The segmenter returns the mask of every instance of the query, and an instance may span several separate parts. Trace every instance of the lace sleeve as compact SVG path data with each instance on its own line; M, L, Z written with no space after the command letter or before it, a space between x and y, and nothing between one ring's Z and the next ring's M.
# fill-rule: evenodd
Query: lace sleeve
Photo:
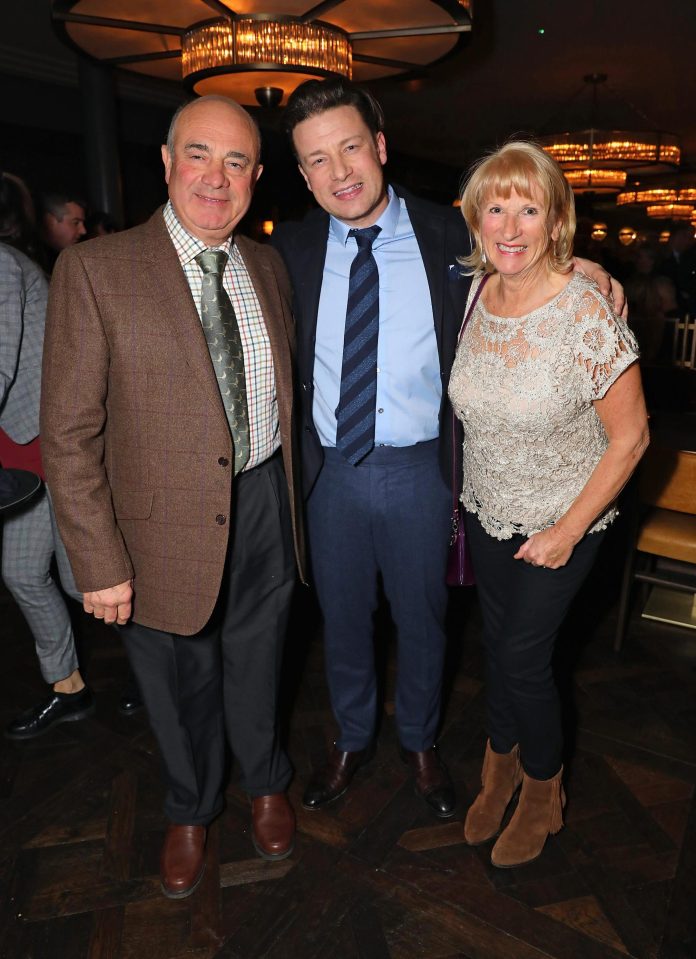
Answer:
M601 399L623 371L639 357L639 349L636 339L624 320L616 316L606 299L594 289L585 289L580 296L575 315L576 331L576 361L586 375L587 399L592 400Z

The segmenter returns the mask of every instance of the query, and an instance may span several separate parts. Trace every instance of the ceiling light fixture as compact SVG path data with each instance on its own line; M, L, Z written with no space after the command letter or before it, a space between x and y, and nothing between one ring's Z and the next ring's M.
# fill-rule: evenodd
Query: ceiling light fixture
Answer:
M585 129L569 132L551 134L540 137L541 146L559 163L575 192L591 192L602 193L617 192L625 183L627 170L658 172L676 168L681 160L678 140L674 135L651 130L637 132L600 126L598 119L598 88L607 81L607 74L592 73L584 77L585 86L578 93L587 88L592 90L589 126Z
M690 185L682 187L661 185L645 188L640 188L638 183L633 188L618 195L616 199L617 205L653 204L658 203L683 203L696 202L696 185Z
M627 174L622 170L608 170L586 168L564 170L564 175L574 192L579 194L587 192L599 193L604 192L614 192L621 189L626 184Z
M467 0L401 0L397 3L359 3L354 0L326 0L307 7L307 0L272 0L268 5L258 0L153 0L146 4L137 0L52 0L51 13L58 35L71 46L100 61L132 71L181 82L194 94L225 94L246 105L276 105L306 79L339 75L361 82L421 69L453 52L472 28L472 4ZM267 10L275 4L277 12Z
M652 218L661 219L683 220L690 221L695 209L692 204L667 203L662 204L648 205L646 209L647 215Z

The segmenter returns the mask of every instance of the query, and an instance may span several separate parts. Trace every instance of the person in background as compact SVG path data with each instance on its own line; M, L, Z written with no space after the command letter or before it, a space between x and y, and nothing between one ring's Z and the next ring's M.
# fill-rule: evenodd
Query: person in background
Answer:
M634 270L626 283L626 293L631 305L631 326L639 344L642 364L649 364L669 359L671 343L665 341L665 320L667 316L677 315L678 309L676 293L673 281L668 277L656 272L657 255L655 251L647 246L642 246L636 252Z
M50 276L56 260L61 251L79 242L86 234L85 220L86 216L86 203L71 192L47 192L39 196L39 233L42 245L42 265Z
M51 563L55 554L63 589L81 604L82 598L74 583L72 572L57 528L49 492L44 488L39 495L3 518L2 547L2 577L33 633L42 676L51 687L51 694L13 720L4 730L8 739L27 740L43 734L58 723L83 719L95 711L94 697L80 674L71 619L62 594L51 574ZM30 256L36 252L32 203L27 188L20 179L4 172L0 177L0 462L3 467L32 471L43 478L39 430L41 367L48 287L44 272Z
M103 211L95 211L87 216L85 221L86 239L91 239L115 233L119 231L119 227L111 215Z
M462 502L484 624L488 740L483 764L482 789L467 813L463 838L473 846L497 837L490 860L497 867L517 866L539 857L548 835L561 829L564 800L560 710L551 667L554 644L570 603L593 564L606 529L616 515L616 499L648 445L648 429L634 337L608 301L586 277L571 270L575 219L573 194L557 164L535 144L515 140L479 163L463 191L461 210L474 236L474 251L464 262L475 271L470 297L481 293L458 346L449 386L451 403L464 428ZM507 807L520 786L519 804L506 827L499 833Z
M673 315L683 317L687 315L692 317L696 316L696 243L694 226L683 224L675 227L668 242L668 252L657 265L656 272L661 276L669 278L672 282L676 291L677 305Z

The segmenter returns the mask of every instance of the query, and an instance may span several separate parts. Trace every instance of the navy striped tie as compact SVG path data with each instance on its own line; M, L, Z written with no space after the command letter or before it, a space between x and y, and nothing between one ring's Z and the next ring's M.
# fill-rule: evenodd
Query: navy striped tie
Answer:
M348 235L355 237L359 249L351 265L341 375L340 397L336 413L337 422L336 447L352 465L356 465L374 446L376 392L377 388L377 357L379 322L379 274L372 250L372 245L381 229L378 225L362 229L351 229Z

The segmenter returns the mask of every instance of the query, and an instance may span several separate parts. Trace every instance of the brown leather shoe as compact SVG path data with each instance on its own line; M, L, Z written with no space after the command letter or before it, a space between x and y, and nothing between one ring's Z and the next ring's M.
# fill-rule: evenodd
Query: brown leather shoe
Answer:
M160 866L161 888L166 897L172 899L181 899L191 895L199 885L205 870L205 855L206 827L198 825L185 825L169 824L161 853Z
M456 796L453 784L447 770L441 762L437 753L435 745L428 750L422 751L408 751L402 748L401 753L402 760L410 766L414 774L414 784L416 794L421 796L438 818L446 819L454 815L456 804Z
M334 744L324 767L319 772L315 773L304 794L302 804L304 809L315 810L322 807L335 800L345 793L355 772L362 766L371 760L374 754L374 747L371 746L363 750L351 752L338 750Z
M261 857L267 860L281 860L290 855L294 849L295 815L285 793L276 793L252 798L252 838L256 850Z

